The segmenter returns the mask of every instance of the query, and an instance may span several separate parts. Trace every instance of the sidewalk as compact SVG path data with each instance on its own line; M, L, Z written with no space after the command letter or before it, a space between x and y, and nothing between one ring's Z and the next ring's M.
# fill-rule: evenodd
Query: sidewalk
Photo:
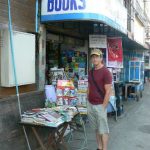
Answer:
M150 86L146 85L145 86L145 90L143 93L143 98L138 102L133 100L127 101L124 102L124 106L125 112L123 117L119 118L117 122L114 119L114 117L109 118L108 123L109 121L110 133L110 138L109 143L108 150L150 150L150 141L149 143L150 137ZM88 149L91 150L96 150L97 146L94 133L87 123L86 127L88 142ZM71 144L70 150L78 150L78 149L81 145L81 141L75 141L74 144ZM76 139L77 138L81 138L83 134L78 134L74 133ZM72 148L73 145L77 146L75 147L77 148Z

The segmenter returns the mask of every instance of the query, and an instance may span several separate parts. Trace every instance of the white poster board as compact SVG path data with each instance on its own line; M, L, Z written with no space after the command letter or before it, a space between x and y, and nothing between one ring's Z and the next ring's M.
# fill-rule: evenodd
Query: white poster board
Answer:
M31 84L35 83L35 35L33 34L15 31L13 31L13 36L14 52L14 56L16 68L16 73L17 77L18 85L24 85ZM14 74L13 70L12 59L11 55L9 31L8 30L4 30L2 33L2 40L3 42L1 52L1 86L6 87L11 87L15 86Z
M107 39L106 35L89 35L89 47L92 48L107 48Z

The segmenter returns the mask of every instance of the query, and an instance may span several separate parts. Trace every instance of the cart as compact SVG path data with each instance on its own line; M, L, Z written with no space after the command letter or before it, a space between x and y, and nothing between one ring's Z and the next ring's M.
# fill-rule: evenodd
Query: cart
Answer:
M142 61L129 61L129 82L126 82L125 85L125 99L127 100L129 97L132 98L136 99L138 102L142 96L142 93L144 89L144 62Z

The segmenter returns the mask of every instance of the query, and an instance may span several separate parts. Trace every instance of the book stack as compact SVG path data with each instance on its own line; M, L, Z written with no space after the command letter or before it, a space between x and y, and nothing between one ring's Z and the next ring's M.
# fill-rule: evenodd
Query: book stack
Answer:
M78 105L81 106L86 106L87 98L88 83L88 80L86 79L84 80L79 80L78 83L78 94L77 92L78 98Z
M55 127L59 126L60 124L64 123L64 121L63 116L62 116L58 113L51 109L45 108L43 109L38 109L40 110L35 112L35 109L30 111L24 112L21 117L21 122L33 124L38 124L46 126Z
M71 107L68 105L66 106L60 106L52 108L45 108L37 109L33 109L29 111L24 112L21 117L21 122L31 124L36 124L46 126L53 127L57 127L65 122L70 122L75 115L76 113L77 115L77 109L75 107Z
M57 93L56 91L57 95L57 105L76 105L77 101L76 95L76 91L73 83L71 80L58 80L57 85Z

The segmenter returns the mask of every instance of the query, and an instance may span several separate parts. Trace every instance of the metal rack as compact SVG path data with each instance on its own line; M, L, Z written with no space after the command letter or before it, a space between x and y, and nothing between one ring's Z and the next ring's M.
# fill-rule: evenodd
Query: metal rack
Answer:
M76 141L75 140L81 141L81 146L79 147L73 147L73 146L70 148L76 148L76 150L83 150L88 149L87 142L87 134L85 126L85 123L81 115L77 106L76 107L78 114L79 119L78 123L75 121L70 124L70 134L68 139L68 143L72 143ZM82 138L78 138L77 140L77 138L75 139L73 134L74 130L78 132L79 132L79 131L83 133L83 137ZM79 126L78 124L79 122Z

